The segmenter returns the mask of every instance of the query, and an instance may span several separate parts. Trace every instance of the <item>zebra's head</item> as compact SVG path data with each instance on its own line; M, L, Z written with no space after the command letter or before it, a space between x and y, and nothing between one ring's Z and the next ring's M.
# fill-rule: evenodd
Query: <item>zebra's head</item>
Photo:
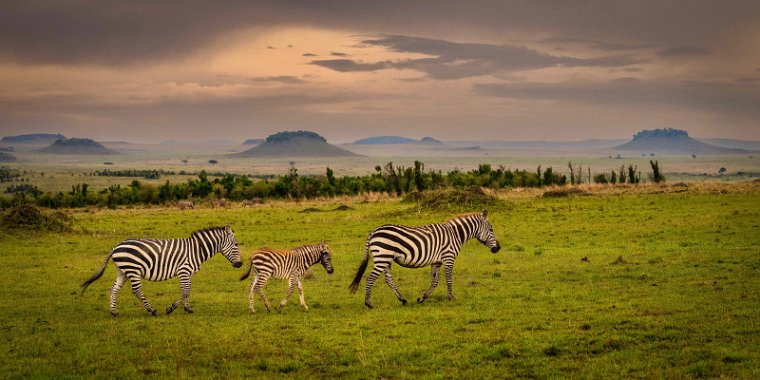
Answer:
M328 274L332 274L334 271L331 260L331 254L328 246L326 242L322 242L319 246L320 254L320 258L319 260L323 267L324 267Z
M479 216L480 224L479 222L475 234L476 238L483 244L490 248L492 253L498 253L501 247L495 235L492 227L487 219L488 211L484 210Z
M224 232L223 237L220 246L220 250L224 257L228 259L232 263L233 267L237 268L241 267L243 263L237 241L236 241L233 230L230 226L224 226Z

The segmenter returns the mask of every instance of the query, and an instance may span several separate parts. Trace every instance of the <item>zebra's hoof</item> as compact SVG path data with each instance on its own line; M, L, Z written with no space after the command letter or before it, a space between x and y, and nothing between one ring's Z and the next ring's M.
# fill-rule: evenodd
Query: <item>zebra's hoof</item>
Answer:
M373 305L371 303L367 302L365 302L365 305L370 309L374 308L373 307Z
M422 304L425 300L425 298L421 297L420 296L417 300L418 305L419 304Z
M402 305L406 305L407 304L407 300L406 299L402 299L402 301L401 299Z
M118 317L118 312L114 311L110 311L110 315L111 313L112 317L116 318L114 317Z
M153 316L158 316L158 312L155 310L151 310L153 311L150 311Z
M166 315L168 315L172 313L174 309L171 307L167 307L166 310Z
M191 308L186 308L184 309L186 313L191 314L193 313L193 309Z

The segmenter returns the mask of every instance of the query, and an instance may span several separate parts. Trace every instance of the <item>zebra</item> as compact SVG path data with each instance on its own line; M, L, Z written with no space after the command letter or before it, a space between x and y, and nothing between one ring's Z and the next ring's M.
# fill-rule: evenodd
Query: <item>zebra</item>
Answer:
M166 309L167 316L184 301L184 309L188 314L193 312L189 300L192 275L200 269L201 264L220 251L232 264L236 268L240 268L242 264L240 252L233 231L229 225L222 227L214 227L198 230L192 233L190 238L161 240L155 239L127 239L113 248L98 271L82 284L82 294L91 283L101 277L109 260L112 259L117 269L117 277L110 289L110 313L117 317L116 297L126 280L130 281L133 293L143 304L148 312L156 316L158 311L143 297L141 279L153 281L161 281L179 276L181 293L179 299Z
M449 300L454 299L452 287L452 273L455 260L463 244L474 237L496 254L500 249L500 245L494 234L493 229L487 219L488 211L484 210L480 213L473 213L457 216L448 220L444 223L421 226L383 225L372 231L365 243L365 255L349 288L351 292L355 293L367 267L370 254L373 260L373 268L366 281L365 305L369 308L373 307L371 300L371 289L378 277L384 273L386 281L402 304L408 303L394 283L391 272L391 263L395 261L399 265L409 268L419 268L431 266L432 272L432 284L416 301L422 304L437 286L439 269L444 266Z
M294 290L294 286L298 286L300 303L304 310L309 310L305 302L301 277L310 267L318 263L324 267L328 274L332 274L334 270L331 261L331 255L327 243L323 242L315 245L304 245L288 250L280 250L264 247L254 252L251 256L247 271L240 277L241 281L248 278L253 269L254 275L249 292L249 307L251 312L255 312L254 305L255 292L259 294L268 312L270 311L270 304L263 291L263 287L270 277L281 279L288 279L289 287L285 297L277 308L278 313L284 307Z

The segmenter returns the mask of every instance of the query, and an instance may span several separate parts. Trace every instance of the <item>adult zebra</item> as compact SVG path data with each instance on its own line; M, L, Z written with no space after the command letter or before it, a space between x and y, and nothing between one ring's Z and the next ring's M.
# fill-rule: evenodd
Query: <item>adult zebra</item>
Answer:
M427 299L438 284L438 273L441 266L445 269L449 300L454 298L452 287L452 274L454 262L460 251L463 244L474 237L489 248L494 254L500 250L500 245L487 218L488 213L486 209L481 213L474 213L457 216L443 223L420 226L386 225L377 228L369 235L365 247L365 255L349 288L353 294L356 290L368 265L370 253L373 259L373 268L366 281L365 305L372 309L371 296L371 289L378 277L384 272L386 281L402 304L408 303L394 283L390 266L394 261L401 266L411 268L432 267L432 282L430 287L416 302L421 303Z
M129 239L122 242L112 249L100 269L82 284L82 294L91 283L101 277L109 260L112 259L117 269L117 277L110 290L110 312L114 317L118 314L116 308L116 297L126 280L130 281L133 293L151 314L158 315L155 309L144 297L141 290L143 278L152 281L161 281L179 276L181 293L179 299L165 310L168 315L184 301L184 311L193 313L189 300L191 281L191 276L200 269L200 265L219 251L237 268L242 266L240 252L233 231L229 225L223 227L214 227L198 230L192 233L190 238L161 240L155 239Z
M289 289L277 309L278 313L284 305L285 305L297 286L299 290L299 299L301 305L305 310L309 310L305 303L301 276L312 266L320 262L329 275L334 271L331 261L331 254L325 242L315 245L304 245L288 250L278 250L264 247L254 252L251 256L247 271L241 276L240 280L247 279L253 269L254 274L249 295L249 307L251 312L255 312L254 305L255 292L259 294L267 310L270 311L270 304L262 289L270 277L281 279L287 279L289 283Z

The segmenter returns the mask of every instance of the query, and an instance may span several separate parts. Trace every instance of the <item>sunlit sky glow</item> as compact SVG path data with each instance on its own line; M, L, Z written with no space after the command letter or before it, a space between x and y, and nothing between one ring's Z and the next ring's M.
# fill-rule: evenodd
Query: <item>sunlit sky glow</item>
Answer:
M760 139L760 3L747 1L693 1L594 1L579 3L562 1L416 1L350 2L249 1L7 2L0 3L0 135L61 132L66 136L141 142L220 139L240 141L286 130L312 130L337 143L378 135L429 136L444 140L566 140L627 138L639 130L668 127L685 129L697 137Z

